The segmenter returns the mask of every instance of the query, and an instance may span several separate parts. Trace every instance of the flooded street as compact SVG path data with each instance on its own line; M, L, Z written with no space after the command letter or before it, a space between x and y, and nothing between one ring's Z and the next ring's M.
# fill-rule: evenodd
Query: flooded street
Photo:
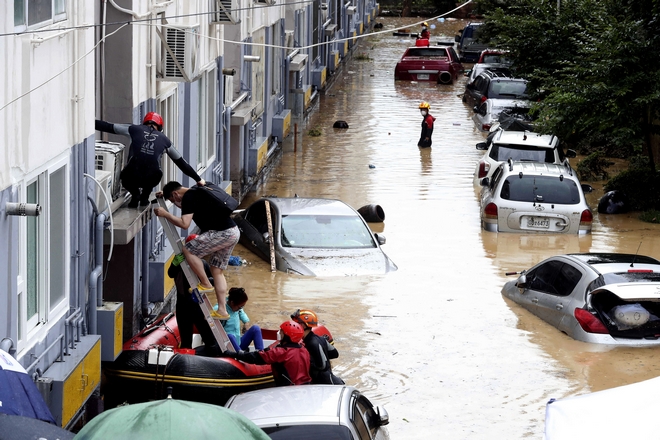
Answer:
M412 39L392 35L393 28L417 21L379 17L383 30L364 39L305 121L298 121L297 146L292 135L285 141L284 153L264 183L245 199L241 207L264 195L340 198L355 208L368 204L381 204L386 216L384 223L370 225L388 239L383 248L400 269L384 276L337 278L308 278L270 272L270 265L239 245L234 253L249 261L249 266L229 267L226 273L229 286L244 286L250 297L246 310L254 324L274 329L297 308L311 308L331 331L341 356L333 362L335 373L364 392L374 403L386 405L390 418L389 432L393 439L542 439L546 401L636 382L660 375L660 350L654 349L608 348L574 341L500 295L508 271L520 271L554 254L574 252L628 252L660 257L660 225L643 223L635 215L605 216L596 214L597 200L602 194L602 182L591 182L597 190L587 196L595 217L592 236L495 234L481 231L477 193L471 182L475 164L483 153L474 148L485 137L472 126L471 111L461 100L465 78L450 86L427 83L393 82L394 66ZM421 100L429 101L436 120L432 149L418 149L421 119L417 106ZM449 41L465 21L438 23L432 31L432 42L444 34ZM345 120L351 128L345 130L331 128L335 120ZM321 137L308 136L309 129L321 130Z

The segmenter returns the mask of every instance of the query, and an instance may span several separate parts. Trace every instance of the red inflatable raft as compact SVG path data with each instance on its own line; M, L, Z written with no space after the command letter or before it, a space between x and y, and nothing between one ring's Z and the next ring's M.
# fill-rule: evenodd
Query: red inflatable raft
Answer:
M124 343L123 351L114 362L103 362L103 383L102 390L106 409L114 407L122 403L138 403L167 397L168 386L172 388L172 394L174 398L222 405L232 396L239 393L273 386L272 368L268 365L251 365L229 358L200 356L190 349L179 349L179 336L176 318L172 313L161 317L152 324ZM277 331L262 329L264 341L277 340ZM328 336L332 342L330 334L323 325L314 329L315 333Z

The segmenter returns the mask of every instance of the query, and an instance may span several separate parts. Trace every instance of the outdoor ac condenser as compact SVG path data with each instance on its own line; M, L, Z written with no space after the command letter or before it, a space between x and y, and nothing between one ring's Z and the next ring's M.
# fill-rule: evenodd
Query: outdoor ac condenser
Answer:
M102 193L100 186L95 185L95 202L100 214L108 208L108 200L112 203L111 193L112 189L113 177L111 172L102 170L95 170L95 179L99 182L101 187L104 189ZM103 193L107 194L107 200L106 198Z
M120 175L125 163L125 155L126 149L123 144L116 142L96 141L95 146L95 169L111 172L112 187L109 194L111 202L118 198L121 190Z
M163 28L163 36L164 40L162 43L160 80L183 82L192 82L199 74L200 41L199 24L193 25L169 25Z
M238 4L238 0L209 0L210 22L216 24L234 24L238 23L237 14L239 8Z

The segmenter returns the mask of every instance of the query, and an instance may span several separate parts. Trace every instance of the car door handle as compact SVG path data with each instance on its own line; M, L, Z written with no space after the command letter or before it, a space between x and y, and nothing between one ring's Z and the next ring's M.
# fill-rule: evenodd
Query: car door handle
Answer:
M558 310L562 310L563 308L563 304L560 303L556 305L556 309Z
M531 301L531 302L536 303L538 303L538 298L533 298Z

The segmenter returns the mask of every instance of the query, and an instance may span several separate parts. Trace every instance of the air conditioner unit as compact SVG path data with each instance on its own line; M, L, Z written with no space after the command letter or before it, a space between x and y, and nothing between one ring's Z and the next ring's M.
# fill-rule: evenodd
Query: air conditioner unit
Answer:
M111 193L112 189L113 182L112 173L108 171L100 170L95 170L95 178L100 184L103 189L103 192L102 192L98 185L95 185L96 188L95 193L95 202L99 213L101 213L107 209L108 205L107 201L108 200L112 203ZM108 199L104 196L104 192L107 195Z
M200 40L199 25L168 25L164 27L161 62L162 63L160 80L171 81L179 81L191 82L197 77L199 72Z
M354 15L356 11L357 8L354 6L350 6L346 8L348 16L349 15Z
M112 188L110 194L111 201L115 200L119 197L121 188L120 175L125 163L125 153L126 149L124 145L120 143L114 142L96 141L95 146L95 169L110 172L112 176Z
M233 101L233 96L234 92L233 87L233 76L225 75L224 78L224 90L223 88L224 104L226 106L230 106Z
M221 24L234 24L238 23L237 12L239 9L238 0L209 0L210 23Z

